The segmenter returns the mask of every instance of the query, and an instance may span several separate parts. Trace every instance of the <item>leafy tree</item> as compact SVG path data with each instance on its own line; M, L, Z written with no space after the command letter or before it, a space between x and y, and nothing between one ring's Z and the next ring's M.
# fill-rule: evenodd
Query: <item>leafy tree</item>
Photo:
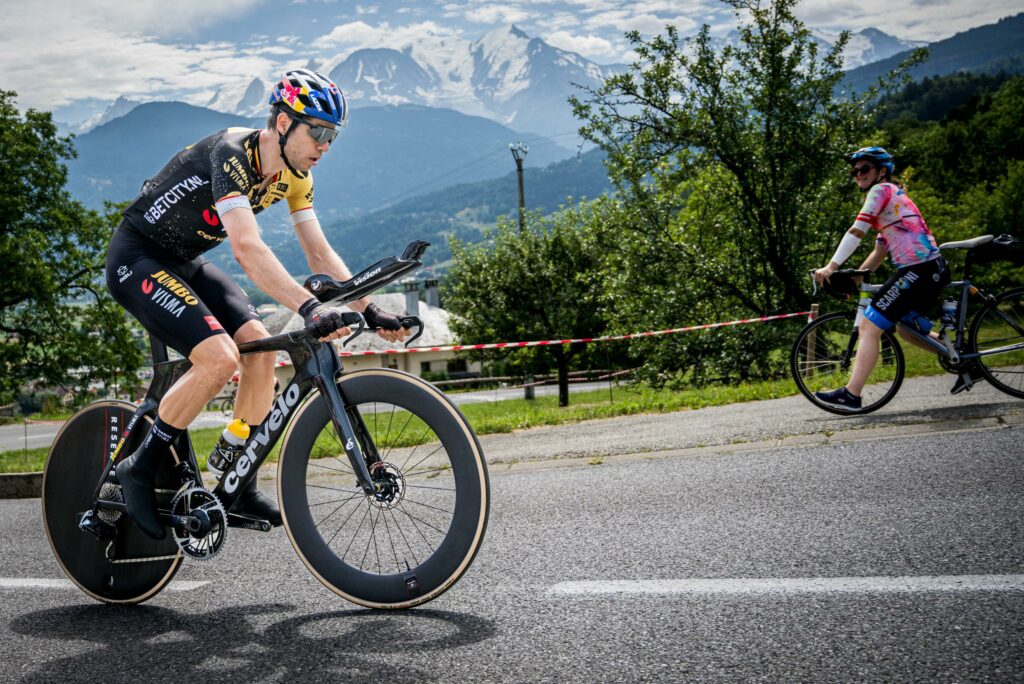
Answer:
M797 0L727 0L741 19L738 44L717 48L706 24L695 37L682 43L674 26L647 42L636 31L626 34L640 58L630 71L609 78L599 89L587 89L587 100L574 99L574 111L585 123L580 133L607 151L613 176L655 233L671 230L671 219L694 190L721 196L719 217L725 230L714 237L735 248L743 263L735 262L736 269L703 268L707 260L683 231L676 243L690 269L757 312L807 305L806 272L836 240L835 231L824 231L816 208L828 203L836 210L834 179L842 175L842 157L864 138L870 122L864 104L877 96L877 88L849 100L834 96L842 81L842 56L849 34L842 34L833 48L822 56L808 29L792 13ZM709 170L718 181L694 187L693 180Z
M527 213L526 230L520 231L516 223L501 217L495 228L487 233L485 243L469 244L453 238L451 242L453 261L445 287L444 298L453 314L452 329L463 344L499 341L572 339L599 335L604 328L598 299L601 286L597 271L599 255L583 226L596 220L595 207L581 204L546 219L535 212ZM585 352L585 344L557 344L515 352L524 366L540 369L554 365L558 374L560 407L569 404L568 377L571 360Z
M23 386L36 381L80 391L96 381L111 383L135 371L141 363L141 353L132 340L125 314L109 295L102 278L106 246L118 214L112 208L106 217L85 208L66 193L67 168L61 161L75 156L70 137L59 137L50 113L28 110L22 117L15 106L15 92L0 91L0 204L0 261L3 265L0 294L0 401L9 401Z
M608 168L626 210L613 241L620 246L614 257L623 267L610 277L606 306L625 312L616 329L649 324L669 326L802 309L808 306L807 270L825 262L861 198L845 174L844 155L864 143L872 123L866 104L899 80L901 71L889 75L878 86L857 97L838 97L844 76L841 57L849 36L843 33L833 48L823 55L807 28L792 13L797 0L727 0L740 20L738 43L719 47L706 24L693 39L681 40L675 27L667 26L665 34L646 41L636 31L627 34L639 59L628 72L614 76L572 101L576 115L584 122L580 133L608 153ZM698 383L713 379L730 381L779 373L784 359L772 350L789 343L786 325L762 328L636 343L632 351L647 360L651 378L672 376Z

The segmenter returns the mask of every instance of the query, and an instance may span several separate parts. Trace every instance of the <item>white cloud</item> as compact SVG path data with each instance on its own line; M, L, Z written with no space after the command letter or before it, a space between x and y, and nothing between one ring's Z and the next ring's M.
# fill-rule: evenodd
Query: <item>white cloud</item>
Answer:
M833 0L806 0L796 7L797 16L809 26L838 33L842 29L876 28L902 39L933 41L943 39L970 28L993 23L1002 18L1020 13L1023 8L1020 0L987 0L983 3L971 3L960 0L919 0L908 2L892 2L888 0L862 0L856 3L840 3Z
M610 60L619 60L623 52L622 47L598 36L588 35L584 36L572 34L566 31L557 31L544 36L544 40L554 46L569 51L578 53L590 60L600 63Z
M465 19L474 23L487 24L508 24L522 21L530 17L530 13L524 10L508 6L504 4L487 4L482 6L463 10Z
M432 21L423 22L401 26L393 26L386 21L374 26L362 21L357 21L336 26L327 34L312 41L315 48L326 50L336 50L342 53L350 53L358 49L365 48L387 47L398 48L416 41L426 36L441 39L449 38L460 39L459 31Z

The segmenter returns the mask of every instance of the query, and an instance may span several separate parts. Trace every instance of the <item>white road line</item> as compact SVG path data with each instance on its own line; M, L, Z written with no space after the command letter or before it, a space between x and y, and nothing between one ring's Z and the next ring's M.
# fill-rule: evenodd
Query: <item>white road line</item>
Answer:
M66 579L20 578L0 578L0 589L54 589L61 590L78 588L72 582ZM164 589L171 591L191 591L211 583L207 581L173 581Z
M549 588L546 593L550 596L574 596L624 594L674 595L679 594L717 594L740 595L775 594L866 593L900 593L968 591L1024 591L1024 575L963 575L955 576L891 577L887 576L865 577L680 579L670 580L621 580L561 582Z

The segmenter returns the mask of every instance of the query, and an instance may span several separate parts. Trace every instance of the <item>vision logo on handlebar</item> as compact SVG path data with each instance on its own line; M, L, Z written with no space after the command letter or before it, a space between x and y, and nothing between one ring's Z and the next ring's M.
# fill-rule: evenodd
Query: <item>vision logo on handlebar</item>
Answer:
M430 243L423 241L414 241L408 244L400 257L388 257L381 260L347 280L339 282L327 275L319 274L311 275L303 285L322 302L331 302L342 304L354 301L389 284L409 272L423 266L420 258ZM376 330L376 328L368 328L361 314L349 312L344 314L345 325L350 327L354 325L359 329L343 342L343 347L367 330ZM402 327L406 329L417 328L416 332L404 345L408 347L423 334L423 326L421 319L415 316L400 317Z

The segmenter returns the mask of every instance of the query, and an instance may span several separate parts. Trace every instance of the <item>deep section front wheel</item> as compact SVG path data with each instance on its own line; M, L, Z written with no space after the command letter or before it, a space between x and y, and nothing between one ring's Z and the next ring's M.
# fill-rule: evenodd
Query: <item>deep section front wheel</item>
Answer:
M374 369L343 375L338 384L361 442L376 489L373 495L363 493L330 419L326 404L317 393L300 407L285 436L279 464L278 491L286 531L304 564L328 588L350 601L371 608L407 608L430 601L451 587L468 569L482 542L489 512L489 482L486 464L477 438L461 412L435 387L415 376L387 369Z
M854 326L855 314L849 311L824 315L811 322L799 333L791 352L791 373L801 393L820 409L841 415L863 414L878 410L897 394L905 373L903 350L889 330L883 333L879 358L862 392L862 408L854 411L843 410L824 403L815 396L815 392L834 389L844 386L849 381L859 341L858 331Z
M102 510L99 516L117 530L113 539L101 539L79 528L77 515L92 508L95 488L108 460L124 435L136 407L126 402L101 401L84 408L65 423L51 446L45 466L42 493L43 520L48 540L61 569L76 586L97 600L109 603L140 603L155 595L170 582L180 565L182 557L171 535L160 541L149 538L122 513ZM178 460L173 451L157 471L157 504L166 509L178 486L171 467ZM152 420L146 417L139 420L119 452L119 459L131 454L148 432ZM104 498L119 499L119 487L113 484L104 484Z
M969 337L969 351L981 353L1024 343L1024 287L1012 289L1001 294L979 311L972 322ZM983 356L978 359L978 366L988 382L1000 390L1015 397L1024 398L1024 350L1018 350Z

